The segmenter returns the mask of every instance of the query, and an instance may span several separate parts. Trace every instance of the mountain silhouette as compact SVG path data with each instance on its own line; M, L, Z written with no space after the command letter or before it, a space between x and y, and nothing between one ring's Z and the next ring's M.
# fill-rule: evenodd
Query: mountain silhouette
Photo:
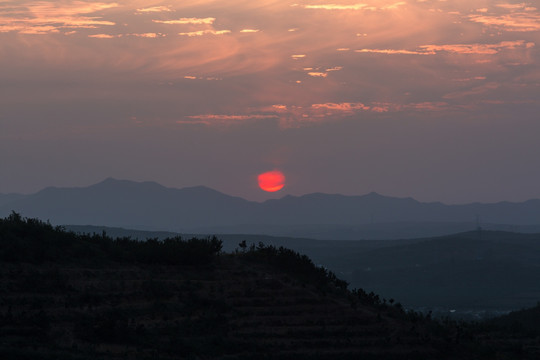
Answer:
M47 219L54 224L68 224L114 226L142 229L198 233L254 233L310 237L329 238L392 238L420 236L432 236L473 229L476 225L476 217L480 216L482 225L496 229L506 226L505 230L510 230L528 225L531 231L537 230L540 223L540 200L531 200L519 203L502 202L488 204L476 203L461 205L446 205L439 202L423 203L410 198L395 198L372 193L361 196L316 193L299 196L288 196L259 203L227 195L204 186L189 187L180 189L168 188L154 182L136 182L109 178L92 186L77 188L62 188L50 187L31 195L0 195L0 216L7 216L12 211L16 211L27 217L36 217Z

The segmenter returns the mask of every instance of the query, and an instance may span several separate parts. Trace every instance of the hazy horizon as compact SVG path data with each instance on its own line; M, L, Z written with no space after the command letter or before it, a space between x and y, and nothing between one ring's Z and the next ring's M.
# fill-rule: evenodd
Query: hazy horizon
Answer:
M374 191L361 194L345 194L341 193L319 192L320 191L302 194L289 194L285 192L281 192L275 193L272 197L260 200L255 200L244 197L243 196L230 194L205 185L198 185L179 187L171 186L167 186L156 181L148 180L137 181L128 179L121 179L110 177L108 177L100 181L88 185L66 186L60 186L50 185L33 192L25 193L4 193L0 192L0 195L16 195L31 196L49 188L68 189L82 189L103 183L109 180L121 182L124 181L141 184L144 183L154 183L169 189L174 189L179 190L200 187L204 187L221 193L227 195L241 198L245 200L262 203L268 200L275 200L284 198L289 196L298 197L315 194L336 195L359 197L375 194L385 197L400 199L405 199L409 198L422 203L440 203L444 205L466 205L475 203L486 204L492 204L504 202L515 203L520 203L532 200L540 200L540 198L533 198L522 201L512 201L504 200L489 202L477 202L449 203L437 200L431 201L422 201L410 196L394 196Z

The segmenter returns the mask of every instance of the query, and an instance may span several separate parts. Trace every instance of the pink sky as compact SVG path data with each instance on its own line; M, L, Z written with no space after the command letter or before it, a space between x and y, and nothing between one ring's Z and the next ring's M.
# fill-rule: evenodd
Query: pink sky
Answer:
M325 1L208 1L13 1L0 2L0 193L37 191L46 186L86 186L110 176L134 180L153 180L172 187L203 185L253 200L315 192L362 194L373 191L396 196L410 196L420 200L453 203L540 198L539 136L540 132L540 12L536 3L487 0ZM273 195L258 190L257 174L277 169L287 176L286 187Z

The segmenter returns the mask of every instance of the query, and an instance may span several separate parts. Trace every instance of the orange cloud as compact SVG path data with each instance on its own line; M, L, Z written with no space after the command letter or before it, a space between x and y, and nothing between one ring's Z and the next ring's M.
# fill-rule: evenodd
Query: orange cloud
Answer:
M229 30L200 30L202 31L198 31L186 32L178 33L178 35L185 36L193 37L194 36L201 36L210 34L211 35L222 35L227 34L232 32Z
M360 4L346 5L328 4L324 4L322 5L304 5L303 7L307 9L313 9L334 10L361 10L366 8L369 6L366 4Z
M108 3L94 2L96 3L74 2L63 3L39 1L26 4L18 10L11 10L14 8L3 6L0 10L3 10L0 16L2 23L0 26L0 32L18 32L22 34L41 34L54 33L58 32L62 29L89 28L96 28L100 26L108 26L115 25L115 22L104 20L99 16L87 16L90 14L119 6L117 3Z
M213 119L220 120L237 120L258 119L263 119L274 118L277 116L273 115L263 115L259 114L241 115L237 115L215 114L206 114L204 115L200 115L188 116L188 118L194 119L209 120Z
M459 82L467 82L475 80L484 80L487 78L484 76L475 76L477 77L464 78L452 79L452 81Z
M516 4L512 3L504 3L502 4L495 4L496 8L497 7L514 10L512 9L522 9L526 7L526 4L524 3L520 3Z
M108 39L115 38L116 36L108 34L95 34L91 35L89 35L87 36L91 38Z
M362 103L325 103L321 104L313 104L310 106L314 109L326 109L335 111L346 112L353 112L356 110L368 110L372 109L368 106L367 106Z
M166 36L164 34L156 33L133 33L127 35L132 36L144 38L155 38L162 37Z
M200 25L204 24L209 25L213 24L215 22L216 18L210 17L206 18L182 18L175 20L152 20L153 22L158 23L175 25L178 24L187 24Z
M355 52L360 53L378 53L382 54L399 55L401 54L406 55L433 55L436 53L432 51L431 52L427 51L413 51L409 50L393 49L357 49L359 50L355 50Z
M308 72L308 75L312 77L320 77L325 78L329 75L325 72Z
M405 55L433 55L442 52L461 54L470 54L491 55L496 54L503 50L511 50L519 48L530 48L534 46L534 43L526 42L523 40L517 40L513 41L504 41L494 44L482 44L478 43L472 44L463 44L423 45L419 46L417 50L387 49L364 49L354 50L358 53L376 53L394 55L404 54Z
M343 67L339 66L335 66L337 67L328 68L325 70L326 72L339 71L343 69Z
M147 13L166 12L170 12L172 11L169 7L165 6L156 6L152 7L137 9L137 13Z
M211 114L188 116L186 120L177 121L178 124L201 124L209 126L238 125L248 120L258 120L277 119L281 129L297 128L330 121L339 121L361 113L414 112L424 112L447 111L453 108L450 104L444 101L426 101L424 102L399 103L385 102L373 102L369 103L357 102L337 102L315 103L307 106L276 104L270 106L253 109L254 113L238 115L218 114ZM486 86L475 88L469 94L487 91L496 88L492 83ZM448 99L468 96L466 91L458 95L444 97Z
M308 9L334 10L388 10L397 9L398 7L406 5L407 3L403 1L399 2L391 3L390 4L377 7L362 3L352 4L347 5L335 4L321 4L317 5L313 4L307 5L303 5L303 8Z
M175 122L178 124L186 124L190 125L199 124L208 126L219 125L225 125L240 124L248 120L254 120L275 119L278 117L274 114L254 114L238 115L216 114L207 114L203 115L186 116L188 117L185 117L191 120L179 120Z
M509 49L511 50L520 47L530 47L532 43L527 43L523 40L518 40L514 41L505 41L494 44L460 44L438 45L424 45L419 47L428 52L441 52L441 51L453 53L466 54L480 54L489 55L496 54L502 50Z
M540 14L522 13L511 13L513 14L501 15L470 15L469 20L491 27L495 27L505 31L514 32L525 32L540 31Z
M335 120L357 113L448 110L473 100L462 94L468 91L471 97L485 98L481 89L472 88L483 83L486 78L501 84L497 94L507 91L507 97L521 97L534 92L533 83L538 83L536 67L519 64L537 64L538 52L526 50L536 46L537 34L503 34L502 30L521 31L537 29L540 23L536 11L523 4L509 7L494 0L445 2L430 0L426 2L390 0L313 0L292 8L285 1L244 2L233 0L227 8L215 1L175 2L127 0L119 4L78 0L45 1L15 0L22 6L0 5L0 31L24 34L47 34L51 36L20 36L2 35L0 50L0 66L8 72L13 68L44 72L50 69L69 69L118 74L117 79L148 84L148 79L156 79L154 83L173 84L166 96L190 95L197 113L218 112L214 117L182 118L186 122L241 122L247 119L278 117L283 124L300 124ZM509 91L504 82L527 83L530 87ZM261 111L262 104L282 104L266 111ZM433 6L442 11L428 12ZM225 79L220 83L206 81Z

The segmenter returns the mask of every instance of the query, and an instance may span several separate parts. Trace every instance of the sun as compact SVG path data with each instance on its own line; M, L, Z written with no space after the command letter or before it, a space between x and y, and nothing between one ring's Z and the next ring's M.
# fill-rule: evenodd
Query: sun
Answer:
M260 188L265 191L270 192L275 192L280 190L284 187L285 183L285 177L282 172L277 170L272 170L274 171L265 172L258 175L258 183Z

